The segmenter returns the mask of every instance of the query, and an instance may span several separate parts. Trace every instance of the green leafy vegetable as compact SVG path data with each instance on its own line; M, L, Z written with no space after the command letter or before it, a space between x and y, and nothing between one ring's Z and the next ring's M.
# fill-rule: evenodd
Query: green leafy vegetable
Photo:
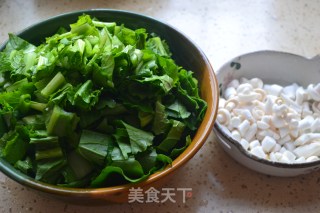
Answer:
M144 131L140 129L134 127L122 121L119 121L118 128L120 128L122 127L127 136L131 149L130 153L135 154L145 151L148 147L152 145L152 142L154 137L152 134L152 133Z
M58 89L64 84L65 84L65 79L63 75L59 72L58 72L48 84L46 87L42 89L41 94L42 95L47 98L47 97L53 93Z
M111 186L131 182L137 182L145 179L155 172L165 168L190 145L191 141L206 112L206 102L200 98L198 82L191 71L186 70L176 64L166 42L159 37L142 29L131 29L113 22L105 22L83 15L67 29L62 28L54 35L45 39L43 44L36 46L10 33L9 40L0 57L0 156L24 173L40 181L66 187L96 187Z
M46 124L47 131L49 135L55 135L63 137L64 136L70 136L75 129L79 120L79 119L75 113L67 112L60 108L59 106L55 105L52 111L52 113L47 123Z
M25 157L27 150L29 141L28 140L28 136L27 138L28 133L26 128L21 126L17 126L15 130L9 132L2 137L0 141L1 153L1 157L2 157L8 161L8 162L13 164L22 159Z
M34 169L33 167L33 163L30 157L26 157L26 159L22 161L23 160L18 160L14 165L15 167L21 171L26 174L32 175Z
M71 101L72 105L79 107L81 109L87 110L88 109L90 110L98 101L100 93L100 90L98 90L92 91L93 84L91 80L87 80L84 84L80 86L80 87L74 94L70 94L72 99Z
M185 128L185 124L184 124L181 122L173 119L172 126L165 139L159 144L157 148L163 152L167 154L174 148L180 139L183 132Z
M85 158L90 161L97 164L98 165L103 165L108 152L108 149L112 142L113 142L111 137L110 136L95 132L87 130L84 130L81 135L80 142L78 148L78 152Z

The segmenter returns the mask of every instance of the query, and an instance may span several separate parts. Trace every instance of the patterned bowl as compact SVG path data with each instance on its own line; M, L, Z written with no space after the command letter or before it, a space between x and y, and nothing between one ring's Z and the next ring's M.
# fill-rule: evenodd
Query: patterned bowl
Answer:
M263 79L264 83L271 84L288 85L294 83L296 83L304 87L312 83L319 83L320 75L320 57L309 59L301 56L288 53L272 51L260 51L238 56L232 59L221 67L217 72L217 77L219 84L220 92L220 96L222 96L226 87L231 80L243 77L250 79L253 78L258 78ZM288 163L273 162L259 158L251 154L242 147L239 142L235 140L225 133L219 123L215 122L214 127L214 131L217 137L219 143L227 153L239 163L251 169L261 173L276 176L282 176L284 177L295 176L308 173L320 169L320 161L304 163L286 164Z

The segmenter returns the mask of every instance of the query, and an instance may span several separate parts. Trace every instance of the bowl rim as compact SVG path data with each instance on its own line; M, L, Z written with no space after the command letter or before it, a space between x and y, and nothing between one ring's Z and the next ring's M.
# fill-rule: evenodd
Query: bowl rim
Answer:
M305 168L310 168L315 166L320 165L320 160L310 162L300 163L291 163L293 164L272 161L260 158L252 154L243 148L241 144L236 140L231 137L231 135L227 134L223 129L221 124L216 120L214 124L214 129L215 131L226 139L226 141L230 143L238 149L245 157L255 161L266 165L271 166L282 168L292 169ZM273 54L284 55L292 57L295 57L311 61L316 60L320 57L318 56L314 56L316 57L309 58L296 54L282 51L268 50L260 50L239 55L233 58L225 63L217 70L216 75L218 79L219 74L224 72L224 68L225 70L231 62L237 59L245 57L249 57L253 55L268 54ZM221 97L222 91L220 91L219 94L219 100ZM221 88L218 89L221 90Z
M210 88L210 93L207 98L208 106L203 120L199 128L203 129L201 135L197 132L191 143L184 152L179 155L172 163L172 165L168 165L164 170L158 171L151 175L144 181L136 183L130 183L111 187L91 188L75 188L58 186L38 181L30 177L15 169L7 162L4 159L0 158L0 171L12 179L21 184L40 191L55 195L82 197L88 197L104 196L121 193L128 190L132 187L144 187L153 183L165 177L182 166L194 156L202 146L204 144L212 130L216 116L218 108L219 95L218 82L212 67L208 59L204 53L196 43L183 33L167 23L146 15L125 10L95 8L95 9L76 10L64 13L41 20L19 31L14 34L19 35L25 31L29 30L42 24L42 23L66 16L77 16L88 13L94 17L93 13L98 12L110 12L126 14L132 16L144 18L148 20L165 26L181 36L189 42L199 53L204 63L204 72L207 76L209 83L208 88ZM4 48L8 41L7 39L0 45L0 49ZM197 141L193 140L197 135Z

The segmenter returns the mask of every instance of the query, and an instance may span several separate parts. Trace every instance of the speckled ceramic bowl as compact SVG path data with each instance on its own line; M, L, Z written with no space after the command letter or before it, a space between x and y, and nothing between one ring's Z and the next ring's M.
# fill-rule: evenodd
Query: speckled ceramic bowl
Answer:
M173 57L179 65L194 71L200 84L201 96L208 104L208 108L203 121L198 130L189 147L178 157L173 161L172 166L168 166L165 170L156 173L152 175L146 180L137 184L129 184L106 188L88 189L64 188L39 182L19 172L8 163L0 158L0 170L10 178L24 185L42 192L72 201L85 201L85 203L92 203L92 201L101 201L126 202L128 198L128 194L129 190L132 186L147 189L152 186L155 187L162 185L174 172L193 157L205 142L211 131L213 126L217 111L218 101L218 86L216 78L212 68L204 53L191 41L184 35L172 27L155 19L138 14L125 11L110 10L104 9L94 9L96 10L79 11L61 15L41 22L21 31L18 35L31 43L38 44L43 41L47 37L55 33L60 26L68 28L70 23L74 23L81 14L85 13L97 18L102 21L114 21L118 23L123 23L130 28L146 28L148 32L153 32L166 40L173 54ZM5 43L0 48L1 51L4 47ZM180 180L183 181L183 176Z
M301 56L288 53L269 51L260 51L242 55L232 59L217 71L217 78L219 83L220 95L222 96L225 88L232 79L238 79L242 77L248 78L248 79L257 77L262 79L264 83L271 84L288 85L293 83L297 83L304 87L312 83L319 83L320 79L320 57L309 59ZM249 153L235 140L225 133L218 122L216 122L214 128L218 141L227 153L238 162L251 169L261 173L276 176L295 176L308 173L320 169L320 161L296 164L289 164L276 162L272 162L267 160L261 159Z

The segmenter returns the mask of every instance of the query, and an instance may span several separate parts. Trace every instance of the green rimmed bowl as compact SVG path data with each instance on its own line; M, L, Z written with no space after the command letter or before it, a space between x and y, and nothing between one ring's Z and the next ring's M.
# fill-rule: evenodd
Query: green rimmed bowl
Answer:
M69 188L52 185L37 181L16 170L14 167L4 160L0 158L0 170L9 177L15 181L30 188L61 198L67 199L69 201L80 201L84 200L89 201L102 201L123 202L127 201L130 187L146 189L152 186L155 187L160 186L179 168L193 157L205 142L211 131L213 126L217 111L218 101L218 84L211 66L204 53L191 41L184 35L172 27L157 20L146 16L126 11L102 9L78 11L60 15L38 23L16 34L26 40L36 45L42 43L46 37L53 35L59 27L69 28L69 24L76 22L77 18L84 13L103 21L114 21L125 26L133 29L140 28L145 28L149 32L154 32L167 42L173 55L174 60L180 65L187 69L193 70L196 76L199 81L201 96L208 104L208 108L203 121L198 130L189 147L178 157L173 162L171 166L150 176L147 180L136 184L129 184L111 187L99 188ZM6 44L5 42L0 48L2 51Z

